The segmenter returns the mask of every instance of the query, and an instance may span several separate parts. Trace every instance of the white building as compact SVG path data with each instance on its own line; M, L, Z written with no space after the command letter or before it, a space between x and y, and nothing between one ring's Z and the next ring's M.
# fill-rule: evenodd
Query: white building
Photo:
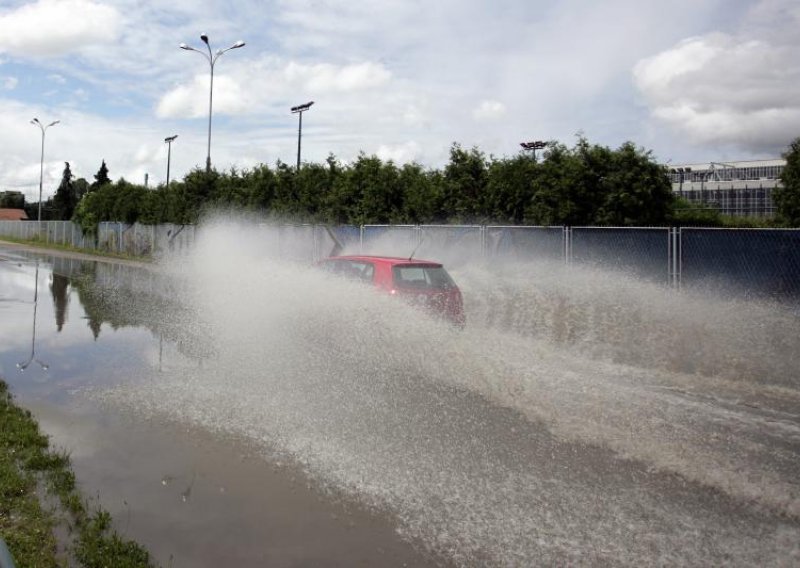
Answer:
M775 212L772 200L772 190L780 185L780 176L786 164L786 159L771 159L728 162L712 162L676 165L669 165L669 176L675 193L691 202L704 203L724 214L744 216L771 216Z

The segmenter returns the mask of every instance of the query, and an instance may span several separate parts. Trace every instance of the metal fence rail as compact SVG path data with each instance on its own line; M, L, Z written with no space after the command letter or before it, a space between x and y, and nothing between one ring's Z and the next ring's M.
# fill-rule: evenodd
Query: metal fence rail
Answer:
M376 254L435 258L453 267L476 261L491 263L547 260L624 272L635 277L676 287L711 288L746 297L767 297L800 300L800 229L719 229L685 228L568 227L449 225L375 225L330 227L319 225L265 225L253 234L265 253L308 263L333 254ZM47 243L142 256L154 256L191 250L197 237L196 227L189 225L131 225L113 222L100 223L96 236L83 234L78 225L65 221L0 221L0 236L22 239L39 239Z

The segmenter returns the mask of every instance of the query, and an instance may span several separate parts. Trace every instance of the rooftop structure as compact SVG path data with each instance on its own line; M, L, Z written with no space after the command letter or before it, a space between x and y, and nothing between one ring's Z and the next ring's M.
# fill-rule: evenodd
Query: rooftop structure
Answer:
M28 217L26 213L23 209L0 208L0 220L28 220Z

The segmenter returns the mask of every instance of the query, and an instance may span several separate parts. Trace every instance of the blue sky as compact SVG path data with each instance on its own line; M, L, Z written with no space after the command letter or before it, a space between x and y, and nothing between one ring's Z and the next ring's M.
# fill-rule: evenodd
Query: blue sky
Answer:
M0 0L0 190L18 189L34 200L38 191L41 132L28 122L35 116L45 123L60 119L46 134L44 194L52 195L67 160L77 176L91 180L105 158L112 178L157 184L165 181L167 150L164 137L179 134L172 147L171 178L205 163L208 108L209 64L198 54L178 49L180 42L201 48L200 33L207 33L215 50L244 39L247 46L224 54L215 67L211 162L220 169L296 160L297 117L288 108L313 99L316 103L303 120L303 161L322 161L330 152L346 162L362 152L401 162L414 160L433 168L444 164L452 141L501 157L516 154L522 141L542 139L574 144L576 133L613 148L630 139L670 163L776 157L800 131L800 3L795 0L676 0L670 3L627 0L494 0L366 0L362 2L317 0L214 1L100 0L39 0L35 2Z

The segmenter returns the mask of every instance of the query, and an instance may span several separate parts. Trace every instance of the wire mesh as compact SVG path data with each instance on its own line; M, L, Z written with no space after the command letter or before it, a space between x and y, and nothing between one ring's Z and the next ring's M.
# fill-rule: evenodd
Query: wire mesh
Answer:
M621 271L634 276L652 281L667 283L670 279L669 246L669 228L619 228L597 227L576 227L571 229L571 253L570 262L576 264L587 264L606 269Z
M485 256L491 260L512 261L553 260L564 260L565 248L563 227L506 226L487 226L485 232Z
M681 232L681 274L683 287L722 289L727 293L748 296L800 299L800 230L728 229L705 229L683 228Z

